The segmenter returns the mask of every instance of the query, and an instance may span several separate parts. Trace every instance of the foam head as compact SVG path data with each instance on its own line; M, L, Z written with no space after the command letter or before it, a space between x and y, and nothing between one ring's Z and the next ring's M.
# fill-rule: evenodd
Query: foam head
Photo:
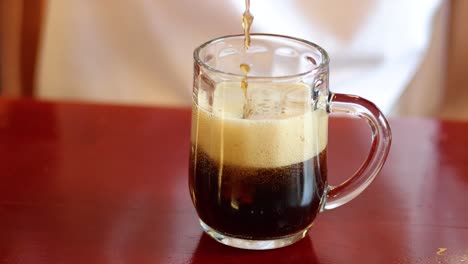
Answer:
M301 162L316 156L326 148L328 120L327 113L322 109L313 110L310 87L302 83L290 84L267 84L249 83L247 101L239 83L226 82L218 84L213 92L211 105L204 99L209 97L203 91L199 91L199 100L193 104L192 131L192 144L213 159L221 164L227 164L247 167L270 168L285 166ZM248 118L243 118L244 106L245 102L252 111Z

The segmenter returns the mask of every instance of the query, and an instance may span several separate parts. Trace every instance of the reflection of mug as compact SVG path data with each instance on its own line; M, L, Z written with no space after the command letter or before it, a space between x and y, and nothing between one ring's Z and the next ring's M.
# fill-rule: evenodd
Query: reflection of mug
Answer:
M285 36L253 34L251 48L244 50L243 36L227 36L210 41L197 48L194 53L195 65L189 182L192 201L198 213L202 227L210 236L220 242L231 246L250 249L271 249L289 245L304 237L319 211L337 207L349 201L361 193L370 183L381 169L389 150L391 139L390 129L383 115L371 102L355 96L330 93L328 89L328 55L322 48L310 42ZM330 112L347 113L359 116L367 120L373 131L373 141L370 154L360 169L346 182L336 187L328 185L326 161L328 117ZM240 64L248 64L251 70L246 77L240 68Z

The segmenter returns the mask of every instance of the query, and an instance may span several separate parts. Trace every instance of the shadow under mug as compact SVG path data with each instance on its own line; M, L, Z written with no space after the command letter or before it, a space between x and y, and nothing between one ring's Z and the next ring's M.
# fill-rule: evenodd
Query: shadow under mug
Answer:
M372 181L380 171L388 154L391 143L391 132L387 121L379 109L372 103L357 96L329 92L329 58L325 50L313 43L300 39L285 36L266 34L253 34L250 48L245 50L243 35L226 36L209 41L196 49L194 53L194 75L189 186L191 197L204 231L217 241L230 246L247 249L271 249L287 246L303 238L312 225L319 212L335 208L348 202L360 194ZM327 170L328 117L329 113L342 113L360 117L367 121L372 131L372 143L369 155L359 169L345 182L337 186L328 185Z

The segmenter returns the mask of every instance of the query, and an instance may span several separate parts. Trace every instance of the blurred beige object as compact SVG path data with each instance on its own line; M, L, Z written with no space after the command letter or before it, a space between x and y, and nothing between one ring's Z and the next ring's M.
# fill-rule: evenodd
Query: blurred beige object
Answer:
M464 0L452 0L452 9L450 26L451 30L448 48L448 65L447 80L444 99L440 116L444 118L455 119L463 119L468 120L468 27L466 26L468 22L468 1Z
M180 106L191 105L192 51L196 46L214 37L242 32L240 17L242 12L244 1L232 0L212 0L198 1L195 7L190 0L169 1L127 0L50 0L41 55L38 83L38 95L43 98L66 100L87 100L103 102ZM388 114L407 85L425 52L431 30L430 21L443 0L427 0L422 4L417 1L369 0L351 0L344 5L345 12L336 9L336 5L343 5L342 1L303 0L285 1L256 0L251 2L251 9L255 17L252 32L261 32L291 35L317 42L328 50L332 58L331 69L331 91L358 94L372 100ZM400 19L395 20L396 13Z
M195 8L192 1L102 0L50 0L48 14L38 82L40 88L38 94L41 98L73 100L82 100L117 103L186 106L191 103L191 83L193 68L191 60L195 43L200 43L228 32L236 32L240 26L240 15L235 14L231 16L216 9L219 5L219 0L206 0L197 2ZM231 25L219 26L221 20L232 21ZM210 14L209 20L205 14Z
M195 46L211 38L231 33L241 33L239 9L219 9L219 0L209 0L198 3L196 8L187 8L186 1L161 2L142 0L133 1L115 0L109 6L109 0L98 1L86 0L47 0L46 24L42 24L42 10L46 0L37 1L1 0L0 5L0 94L8 96L38 96L42 98L64 100L78 100L121 103L184 106L190 104L191 74L191 52ZM433 25L430 44L404 92L391 112L391 114L421 116L440 116L450 118L468 118L468 90L462 85L468 83L468 29L463 26L468 16L468 2L463 0L444 1L431 20ZM334 52L346 41L353 42L350 30L360 34L356 28L367 20L362 19L352 28L332 28L332 33L345 36L326 46L332 54L334 61L346 62ZM298 30L299 16L291 26L300 37L325 40L332 38L333 34L329 35L314 31L313 24L307 24L311 32ZM264 32L263 28L255 28L265 17L258 10L253 32ZM371 13L376 7L371 0L358 3L370 5L365 10ZM299 11L311 4L306 1L297 1L296 7ZM287 34L288 26L283 26L277 33ZM353 19L345 15L346 20Z
M468 27L465 26L468 21L468 1L464 0L453 0L444 2L444 7L437 16L436 21L444 17L448 17L446 27L436 23L436 25L432 39L448 40L445 43L440 41L433 41L427 56L416 76L419 74L429 76L425 79L419 79L415 78L402 97L396 111L397 114L407 116L434 116L446 119L459 119L468 120ZM431 64L439 66L432 68L426 66ZM436 89L438 87L442 87L440 90Z
M434 116L441 112L441 107L444 102L447 73L447 49L449 37L450 1L445 1L440 9L435 15L433 21L433 31L431 37L430 45L423 60L421 61L420 66L407 88L400 98L393 111L392 115L409 116Z

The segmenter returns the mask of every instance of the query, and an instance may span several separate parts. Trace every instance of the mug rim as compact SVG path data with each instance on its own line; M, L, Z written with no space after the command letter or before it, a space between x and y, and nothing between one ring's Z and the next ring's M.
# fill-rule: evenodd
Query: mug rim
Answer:
M265 33L252 33L250 35L252 39L256 37L266 37L276 39L280 39L299 42L314 49L320 53L321 57L321 61L316 66L304 71L295 74L276 76L246 76L250 79L255 79L259 80L262 79L275 80L296 78L300 78L315 73L321 69L328 67L329 63L329 56L325 49L318 45L310 41L300 38L285 35ZM215 43L221 41L228 39L232 39L240 37L244 37L244 34L232 34L215 38L204 43L197 47L193 52L193 56L195 63L212 72L233 77L241 78L245 78L245 75L228 72L223 71L209 65L203 61L200 57L200 52L205 48L210 45Z

